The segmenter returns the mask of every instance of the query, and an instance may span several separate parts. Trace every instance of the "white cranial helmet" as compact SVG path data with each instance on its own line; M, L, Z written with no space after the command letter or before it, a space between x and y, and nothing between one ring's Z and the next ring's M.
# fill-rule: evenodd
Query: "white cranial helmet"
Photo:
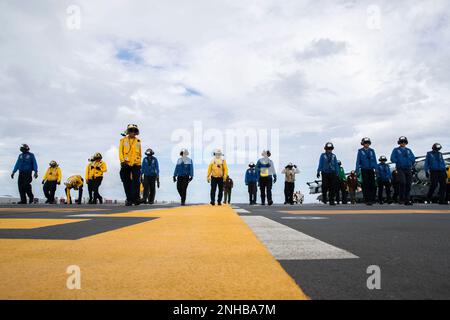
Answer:
M215 157L219 157L223 155L222 151L220 150L222 149L217 148L215 150L214 148L213 154Z
M180 155L181 156L185 157L189 155L189 151L187 149L183 148L182 150L181 148Z
M268 150L263 150L261 154L263 157L269 157L271 156L271 152Z

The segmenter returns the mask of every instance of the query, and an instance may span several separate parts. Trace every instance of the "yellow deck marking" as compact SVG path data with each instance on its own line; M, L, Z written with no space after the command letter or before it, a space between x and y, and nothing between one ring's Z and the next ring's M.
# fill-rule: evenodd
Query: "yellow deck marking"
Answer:
M59 207L50 207L48 208L0 208L0 212L21 212L19 213L27 212L25 213L33 212L31 213L37 212L35 213L44 212L84 212L99 211L108 210L106 209L97 209L80 208L72 207L74 208L66 207L63 208Z
M86 221L82 219L25 219L16 218L12 219L0 219L0 229L30 229L43 227L52 226L75 222Z
M127 213L115 216L154 216L158 219L73 241L21 240L0 239L0 299L219 299L307 299L307 297L242 220L230 207L192 206L181 208ZM78 265L81 269L81 290L70 290L66 288L66 268L70 265Z
M317 214L329 215L348 214L426 214L424 213L431 214L449 214L450 210L439 210L417 209L401 209L397 210L300 210L280 211L281 213L296 214L302 215Z

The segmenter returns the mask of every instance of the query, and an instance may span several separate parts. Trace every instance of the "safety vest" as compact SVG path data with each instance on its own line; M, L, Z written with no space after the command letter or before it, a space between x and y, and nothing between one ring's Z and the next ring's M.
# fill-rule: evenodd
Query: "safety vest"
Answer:
M68 178L65 184L68 189L70 189L72 188L76 190L83 186L84 183L82 178L80 175L76 175Z
M119 154L120 162L128 164L130 166L141 166L142 159L141 156L142 155L141 150L141 143L140 139L136 138L129 138L128 136L120 139L119 150Z
M228 174L228 170L226 162L226 160L222 159L212 159L208 167L208 172L207 176L209 177L211 176L217 178L226 178Z
M94 179L98 177L102 177L105 171L106 172L107 170L106 163L102 161L95 161L91 163L90 168L92 179Z
M55 181L60 182L62 177L61 170L58 166L56 167L50 167L47 169L45 174L43 178L43 181Z

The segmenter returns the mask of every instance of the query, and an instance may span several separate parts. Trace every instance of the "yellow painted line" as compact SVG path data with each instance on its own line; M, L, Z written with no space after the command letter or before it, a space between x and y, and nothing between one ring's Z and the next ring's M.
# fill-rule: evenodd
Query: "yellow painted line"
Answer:
M431 214L449 214L450 210L438 210L416 209L399 209L397 210L299 210L279 211L282 213L301 215L319 214L323 215L356 214L426 214L424 213Z
M69 223L77 222L86 220L74 219L22 219L16 218L14 219L0 219L0 229L30 229L43 227L59 225Z
M119 216L157 216L157 219L74 241L20 240L0 240L0 299L309 299L238 215L228 206L217 207L205 206L190 206L181 208L126 213ZM70 290L66 288L66 268L70 265L78 265L81 269L81 290Z
M108 210L106 209L102 209L94 208L90 209L86 208L78 208L74 207L72 208L50 207L48 208L0 208L0 212L17 212L22 213L37 212L84 212L99 211Z

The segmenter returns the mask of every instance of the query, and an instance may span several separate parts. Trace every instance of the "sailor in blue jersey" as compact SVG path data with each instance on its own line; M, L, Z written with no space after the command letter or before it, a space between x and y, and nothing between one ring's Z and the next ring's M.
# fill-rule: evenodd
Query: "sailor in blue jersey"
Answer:
M273 203L272 196L272 186L277 180L277 176L274 164L270 158L271 154L269 150L263 150L262 154L262 158L257 161L256 168L260 190L261 202L262 205L265 205L266 196L267 194L267 198L268 204L270 207Z
M173 181L177 183L177 189L181 199L181 205L184 206L186 201L187 188L190 181L192 181L194 174L194 168L193 164L192 159L188 157L189 153L187 149L182 149L180 153L180 157L177 162L174 172L173 177Z
M32 187L31 185L33 176L32 175L34 170L34 178L37 179L38 177L38 168L36 160L34 154L29 152L30 148L27 144L22 144L20 148L21 154L19 155L11 175L12 180L16 172L19 171L18 183L18 187L21 201L17 204L27 204L27 196L28 196L30 204L34 202L34 196L32 192Z
M154 155L154 151L150 148L145 151L146 158L145 156L142 162L141 171L142 178L141 181L143 181L144 188L143 197L144 203L153 204L155 199L156 190L155 185L159 188L160 187L159 172L159 166L158 159Z
M249 167L246 171L245 178L245 184L246 184L248 188L249 198L249 204L251 205L255 205L257 200L257 187L258 177L256 169L256 165L252 162L250 162L248 166Z
M377 171L378 193L378 202L383 205L383 190L386 194L386 200L388 204L392 204L391 193L391 185L392 175L390 167L387 163L387 159L384 155L379 158L379 163L377 167Z
M410 194L412 182L412 172L415 162L415 156L411 150L405 146L409 145L408 144L408 140L404 135L398 139L398 143L399 147L393 149L391 156L391 162L395 163L396 167L399 184L399 203L407 205L412 205Z
M439 184L438 198L439 204L447 204L446 199L446 183L447 181L446 164L442 154L440 151L442 147L439 143L435 143L432 147L432 151L427 153L424 165L424 170L427 176L430 180L430 185L429 190L427 196L428 203L432 203L432 198L435 190L438 184Z
M317 171L317 178L319 179L322 174L322 202L326 204L328 199L330 205L335 205L335 197L336 185L338 180L339 172L339 168L338 161L336 155L332 152L334 149L334 145L330 142L326 143L324 148L325 152L321 154Z
M364 201L367 205L372 205L375 201L376 191L375 176L375 172L377 168L377 164L375 151L370 147L371 143L371 139L366 137L361 140L361 144L363 147L358 150L355 172L356 170L357 175L361 174L362 180L362 189Z

